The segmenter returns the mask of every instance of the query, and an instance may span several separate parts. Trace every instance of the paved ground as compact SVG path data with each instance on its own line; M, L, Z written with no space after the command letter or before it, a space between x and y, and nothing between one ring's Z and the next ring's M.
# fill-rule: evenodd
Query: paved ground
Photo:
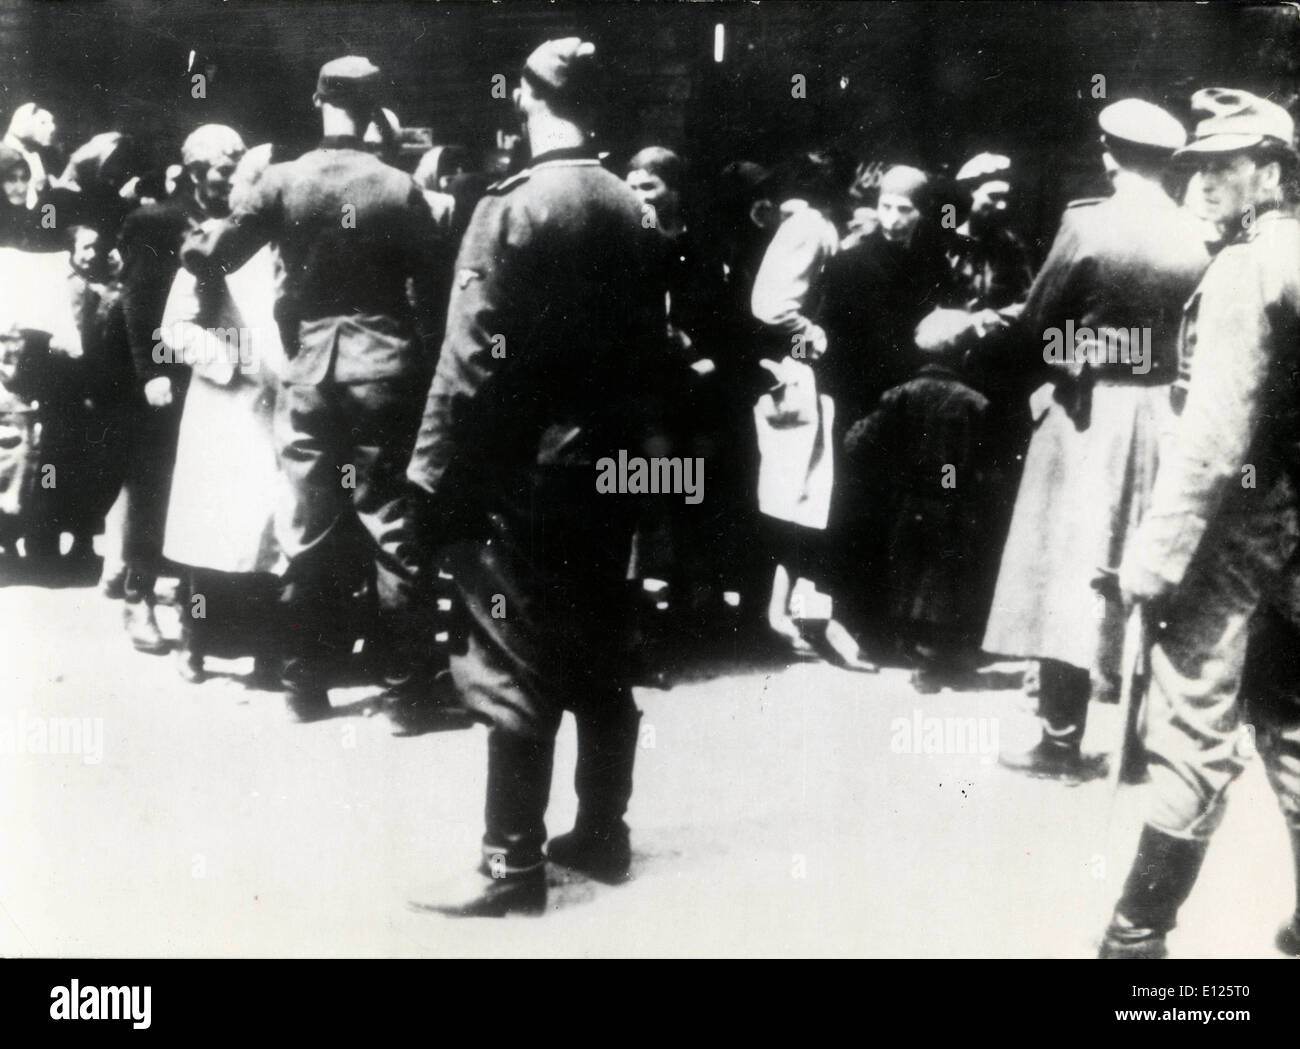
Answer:
M1073 788L1017 777L978 753L926 753L928 718L975 718L976 745L1027 746L1036 734L1030 703L1018 690L918 696L901 670L863 676L816 663L733 674L637 695L645 713L633 808L635 880L618 888L571 881L552 894L557 908L541 919L455 922L406 912L405 893L474 863L482 803L485 739L483 729L399 739L383 718L363 716L368 688L334 693L338 717L305 727L286 723L276 696L247 691L231 676L186 686L167 659L133 654L120 631L119 608L88 589L0 588L0 954L147 956L630 955L1089 956L1127 869L1139 826L1137 791L1122 790L1113 807L1101 782ZM1258 764L1244 776L1170 951L1181 956L1272 956L1271 933L1291 906L1290 861L1282 824ZM564 831L573 817L574 726L567 718L560 739L549 828ZM80 754L32 753L54 718L92 719ZM1115 731L1115 707L1095 706L1089 744L1102 747ZM248 660L212 664L235 676L251 668ZM95 724L102 725L102 755L95 755Z

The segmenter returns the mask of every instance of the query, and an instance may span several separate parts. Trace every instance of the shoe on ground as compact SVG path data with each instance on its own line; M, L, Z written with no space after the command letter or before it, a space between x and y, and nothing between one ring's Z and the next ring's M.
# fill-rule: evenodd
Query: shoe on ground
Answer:
M1167 957L1165 933L1151 929L1136 927L1117 913L1107 928L1099 948L1098 958L1103 960L1120 959L1163 959Z
M270 657L256 656L254 660L252 673L243 680L245 687L252 690L267 691L278 691L281 687L281 682L279 661Z
M1300 958L1300 914L1297 914L1277 932L1274 943L1277 949L1283 953L1292 957Z
M1108 768L1105 756L1097 754L1085 755L1076 747L1060 745L1046 741L1041 741L1028 751L999 756L999 763L1005 767L1038 778L1054 779L1073 784L1077 784L1104 777Z
M475 722L473 715L462 705L449 672L443 671L431 680L416 678L390 688L380 696L378 704L394 729L394 735L410 736L439 731L445 731L471 727Z
M939 672L927 670L915 670L911 677L911 684L915 691L921 694L936 694L942 691L945 686L944 676Z
M292 722L309 723L331 717L332 710L327 690L322 686L285 683L284 699L286 711Z
M503 878L493 878L484 865L467 875L447 881L413 897L408 902L409 909L420 913L438 914L455 918L526 916L539 916L546 911L547 891L544 865L540 864L531 871Z
M124 622L128 636L133 646L137 651L148 654L161 655L167 653L170 647L159 630L152 606L143 601L125 603L123 611Z
M105 576L101 583L101 592L103 596L111 600L123 600L125 596L126 568L123 567L110 576Z
M191 684L197 684L203 682L207 676L204 665L204 655L181 649L176 652L176 662L178 673L182 679Z
M605 884L620 884L628 879L631 863L630 835L626 824L620 821L615 827L603 831L576 826L574 830L551 840L547 847L547 857L553 863L574 870Z

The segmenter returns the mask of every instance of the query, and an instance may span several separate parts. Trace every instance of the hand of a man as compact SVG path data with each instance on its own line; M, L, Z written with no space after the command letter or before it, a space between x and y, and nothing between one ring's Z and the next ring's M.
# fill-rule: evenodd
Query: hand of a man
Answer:
M157 408L168 406L172 403L173 399L171 381L167 376L158 376L148 381L144 387L144 393L146 400L150 406Z
M1168 595L1173 590L1173 584L1164 577L1149 570L1137 563L1126 559L1120 569L1119 580L1122 599L1126 609L1139 602L1150 604Z

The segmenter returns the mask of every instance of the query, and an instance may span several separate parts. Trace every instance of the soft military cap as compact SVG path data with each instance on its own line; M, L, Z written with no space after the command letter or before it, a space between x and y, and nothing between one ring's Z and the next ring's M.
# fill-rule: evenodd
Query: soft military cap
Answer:
M984 152L977 155L969 160L960 168L955 177L957 182L980 183L994 179L1004 179L1010 174L1011 160L1003 155Z
M524 76L543 93L568 101L580 99L593 83L596 71L595 44L575 37L546 41L531 53L524 66Z
M316 94L321 101L332 103L343 101L368 101L373 97L378 87L380 70L367 58L359 56L346 56L331 61L322 66L318 79Z
M1186 132L1182 124L1170 113L1158 106L1140 99L1122 99L1105 107L1098 116L1098 123L1106 136L1122 140L1135 145L1172 152L1181 148L1186 142Z
M1201 153L1228 152L1250 148L1272 138L1289 147L1294 147L1294 121L1283 107L1246 91L1216 87L1197 91L1192 98L1193 112L1201 117L1196 127L1192 140L1181 153Z

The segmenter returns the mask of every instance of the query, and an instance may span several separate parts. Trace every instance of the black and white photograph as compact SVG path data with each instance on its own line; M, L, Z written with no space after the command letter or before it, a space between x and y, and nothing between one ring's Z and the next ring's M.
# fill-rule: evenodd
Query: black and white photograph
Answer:
M274 2L270 0L0 0L0 958L17 959L706 959L1214 960L1300 958L1300 12L1294 4L1135 2ZM1205 987L1155 976L1096 1005L1112 1021L1248 1022L1246 977ZM149 998L77 977L34 1004L54 1022L110 1019L147 1029Z

